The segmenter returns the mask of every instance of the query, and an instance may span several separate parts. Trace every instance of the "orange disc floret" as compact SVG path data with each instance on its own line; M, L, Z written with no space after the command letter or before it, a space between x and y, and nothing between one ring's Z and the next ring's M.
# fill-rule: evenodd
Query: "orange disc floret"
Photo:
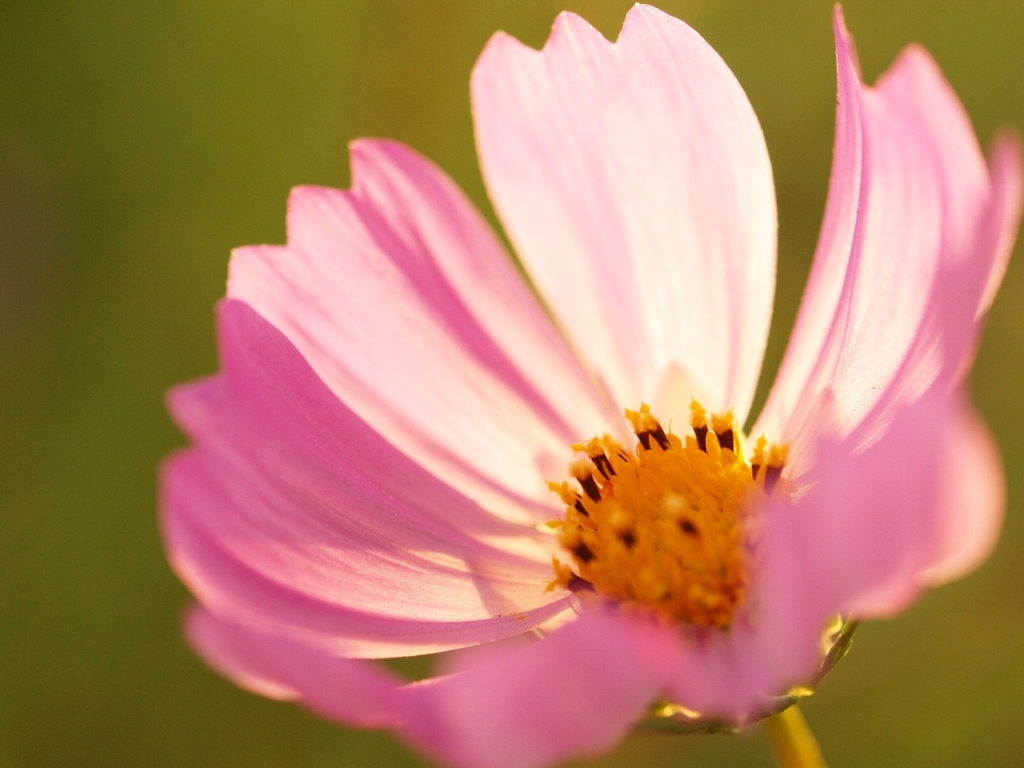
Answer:
M625 413L639 440L632 451L606 436L572 446L588 458L576 461L569 468L579 490L568 483L550 484L566 506L565 519L552 522L558 540L571 556L575 570L556 560L554 584L573 589L590 588L605 597L651 609L665 617L699 626L728 627L738 606L744 601L749 583L747 516L755 496L764 493L766 471L757 479L755 469L743 459L740 435L731 411L709 417L696 400L691 406L691 425L695 434L684 439L665 431L646 405ZM784 454L759 441L755 453L761 464L779 472Z

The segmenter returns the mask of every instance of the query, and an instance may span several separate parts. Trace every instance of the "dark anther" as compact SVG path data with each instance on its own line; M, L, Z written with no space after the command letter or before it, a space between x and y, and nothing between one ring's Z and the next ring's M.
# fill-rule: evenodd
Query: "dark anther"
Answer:
M731 450L729 451L734 451L734 433L731 429L720 433L716 433L721 448Z
M584 479L578 479L582 488L591 499L596 502L601 501L601 493L593 476L588 474Z
M651 433L644 431L637 433L637 436L643 446L646 450L650 450L650 439Z
M764 488L765 492L770 494L780 478L782 470L782 466L778 467L768 466L765 472Z
M596 467L606 479L609 479L616 474L612 466L610 461L606 455L602 453L595 456L590 457Z
M635 538L632 532L627 530L621 537L622 541L626 546L631 548L635 543Z
M567 588L572 592L589 591L595 591L592 583L574 574L570 578L567 584Z
M680 522L680 526L683 531L687 534L693 536L699 536L699 532L697 528L691 520L685 519Z
M594 555L585 544L582 543L572 549L572 551L580 561L585 563L594 559Z
M590 517L584 506L581 499L577 498L573 506L577 512L586 517Z
M664 450L668 450L670 446L670 443L665 432L659 424L652 434L659 445Z
M752 476L755 481L757 480L761 466L762 465L756 464L751 465Z
M707 438L708 428L707 426L703 426L699 427L694 427L694 431L699 449L704 452L707 452L706 442Z

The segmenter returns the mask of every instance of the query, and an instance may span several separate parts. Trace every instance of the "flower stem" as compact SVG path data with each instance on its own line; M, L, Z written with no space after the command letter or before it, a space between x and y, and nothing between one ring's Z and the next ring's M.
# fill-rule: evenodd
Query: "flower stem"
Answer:
M779 768L827 768L816 741L797 705L793 706L763 721L765 730L772 745L774 757Z

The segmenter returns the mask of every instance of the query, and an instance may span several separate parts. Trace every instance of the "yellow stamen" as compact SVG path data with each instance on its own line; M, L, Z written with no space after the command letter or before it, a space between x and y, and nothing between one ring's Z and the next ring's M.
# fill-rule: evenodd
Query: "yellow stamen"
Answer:
M555 559L553 588L587 589L629 605L645 607L667 618L697 625L727 628L745 597L749 586L748 516L755 499L777 486L786 457L785 447L771 446L762 438L757 441L750 465L744 461L740 434L732 411L709 416L695 400L691 405L691 425L695 435L684 438L665 432L646 404L624 413L636 432L638 443L631 452L607 435L571 447L587 456L571 464L570 473L580 486L578 490L567 482L548 484L566 506L565 518L550 523L563 547L570 553L574 568Z

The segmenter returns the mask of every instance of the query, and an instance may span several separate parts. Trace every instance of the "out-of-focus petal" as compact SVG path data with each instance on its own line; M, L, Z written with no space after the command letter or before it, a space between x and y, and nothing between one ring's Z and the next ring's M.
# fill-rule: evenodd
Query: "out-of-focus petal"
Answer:
M1020 216L1020 162L1015 140L1005 135L995 145L991 170L987 168L966 113L931 57L921 48L911 45L873 89L861 85L849 36L838 9L835 16L839 91L834 166L825 220L806 294L782 367L755 432L792 443L793 471L805 470L813 436L823 431L842 438L857 430L863 443L875 440L898 409L941 380L948 389L957 387L975 351L980 323L1002 275Z
M942 463L934 478L939 482L938 535L930 547L930 564L921 577L923 582L931 586L950 581L969 573L988 557L995 546L1001 529L1005 507L1005 481L998 449L987 427L967 405L954 409L949 417L953 421L941 434Z
M989 166L995 200L990 218L988 237L995 247L996 257L979 310L979 322L989 309L1004 276L1017 236L1024 199L1024 178L1021 171L1022 163L1022 150L1020 137L1015 131L1005 130L997 135L990 153Z
M286 700L300 700L309 708L329 718L355 726L369 728L395 727L400 721L400 687L404 682L373 662L330 656L315 648L296 640L250 629L194 606L185 617L185 632L193 646L208 664L241 687L271 698Z
M821 614L819 622L837 613L863 618L885 617L904 609L926 586L976 563L992 546L1002 515L1001 473L991 440L959 392L949 394L935 387L911 405L904 407L879 440L862 452L851 451L849 441L823 440L810 475L812 485L792 505L780 504L766 512L766 553L777 547L803 575L802 601Z
M279 698L295 699L322 715L353 725L389 728L446 765L462 768L541 768L573 756L592 755L609 749L643 714L662 688L651 664L660 632L632 620L598 611L588 613L537 643L479 649L456 672L407 685L366 661L333 657L301 641L239 624L199 609L188 617L188 635L206 661L240 685Z
M676 634L671 650L663 653L660 663L666 699L678 702L708 718L742 724L768 707L793 684L808 681L819 667L822 658L821 637L824 627L820 611L810 611L799 590L778 589L784 576L793 575L784 572L770 585L757 583L748 599L751 607L737 616L728 632L701 630Z
M447 764L469 768L542 768L570 757L598 754L614 745L657 697L663 686L657 673L658 631L622 617L594 609L535 644L525 648L476 652L460 672L409 689L406 736Z
M563 12L543 50L538 52L501 33L493 37L476 65L471 82L478 151L491 198L526 268L578 349L605 382L618 405L651 401L661 418L687 419L690 394L715 411L733 406L742 423L756 386L770 321L775 269L776 208L769 160L759 124L739 84L720 57L689 26L649 6L637 5L629 12L617 43L610 43L578 16Z
M380 434L438 476L501 516L520 521L549 519L558 502L543 483L554 467L563 472L571 443L609 429L591 384L494 235L466 198L441 171L408 148L393 142L362 140L351 145L352 190L297 188L289 200L288 246L239 248L231 262L228 295L247 302L291 339L330 389Z
M336 653L352 656L413 655L497 639L529 630L565 608L566 594L544 594L554 539L533 529L499 520L431 475L376 434L329 391L290 342L246 304L228 300L218 312L223 372L219 377L175 390L170 408L196 446L171 460L163 472L162 515L169 556L178 574L204 604L218 612L305 635Z

